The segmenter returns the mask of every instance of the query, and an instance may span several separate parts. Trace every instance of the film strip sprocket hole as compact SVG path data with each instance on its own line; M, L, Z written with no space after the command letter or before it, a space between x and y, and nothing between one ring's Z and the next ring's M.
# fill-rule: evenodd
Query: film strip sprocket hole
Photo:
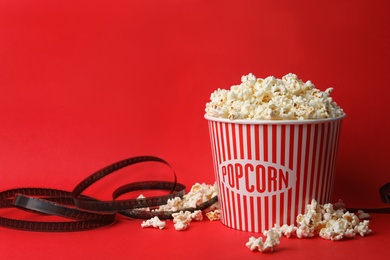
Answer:
M0 216L0 226L21 230L34 231L80 231L93 229L113 224L117 213L133 218L147 219L157 215L162 219L167 219L171 218L174 212L160 211L152 211L148 212L136 209L147 207L151 207L166 204L169 199L184 196L186 187L182 184L178 183L176 175L171 166L164 160L158 157L152 156L138 156L119 161L104 168L92 174L79 183L72 191L68 191L48 188L19 188L7 190L0 192L0 208L15 208L41 214L58 216L65 219L64 221L33 221L8 218ZM113 173L125 167L140 163L146 163L149 162L158 162L167 165L172 169L173 175L173 181L143 181L126 184L113 191L113 200L109 201L103 201L82 194L85 190L96 182L108 175ZM149 197L141 199L117 199L124 194L139 190L163 190L168 192L164 195ZM186 209L192 211L199 209L204 209L218 201L216 196L210 200L204 203L195 209Z

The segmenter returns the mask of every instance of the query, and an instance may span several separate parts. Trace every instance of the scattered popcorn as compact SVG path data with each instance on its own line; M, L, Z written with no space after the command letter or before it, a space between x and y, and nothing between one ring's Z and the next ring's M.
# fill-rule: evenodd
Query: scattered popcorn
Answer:
M370 229L369 228L369 222L370 224L369 220L364 220L364 221L359 223L358 225L354 227L354 231L357 233L358 233L362 236L363 236L367 235L373 231Z
M324 91L321 91L315 88L311 81L304 82L297 77L297 75L290 73L280 79L270 76L264 79L257 78L251 73L245 76L242 76L240 85L231 86L230 90L219 89L211 93L210 102L206 104L206 114L211 117L231 119L280 120L298 120L313 119L334 118L344 115L343 110L331 99L330 94L333 89L329 88Z
M198 210L197 210L193 212L187 211L181 211L177 213L173 213L172 215L175 229L179 231L180 231L184 230L188 228L192 220L199 221L203 220L203 218L202 211Z
M161 211L174 211L172 212L178 211L184 208L184 204L183 200L179 197L176 197L168 200L166 205L161 205L158 210Z
M280 236L283 235L289 238L295 236L299 238L313 237L317 235L325 239L336 241L345 238L354 238L358 233L362 236L369 235L372 231L369 227L369 221L365 219L362 223L358 216L349 212L344 212L345 204L341 207L335 210L333 205L329 203L322 205L318 204L314 199L307 206L305 214L299 214L297 217L297 226L291 225L286 225L281 226L275 225L271 230L278 233ZM365 212L359 212L362 214Z
M370 218L370 214L366 213L362 210L358 210L357 214L359 218L359 219L364 220L364 219L368 219Z
M267 237L264 243L262 237L256 238L252 236L246 244L247 247L252 251L269 252L273 252L275 247L279 245L280 243L280 234L272 229L271 229L263 233L267 236Z
M333 204L334 209L340 209L344 211L346 211L345 203L340 199L339 198L338 202L337 202Z
M137 210L150 211L150 207L147 207L143 208L136 208L133 210ZM138 199L142 199L147 198L142 194L141 194L136 198Z
M211 221L219 220L220 218L220 211L216 209L217 210L207 212L206 215L207 218Z
M201 184L198 183L194 184L189 192L182 197L184 198L176 197L168 200L167 205L162 205L157 209L160 211L179 211L185 209L191 208L195 208L205 202L217 195L217 188L216 183L213 185Z
M166 224L165 222L160 220L157 216L154 217L148 220L142 222L141 225L142 228L148 227L152 227L161 229L165 228Z
M281 226L279 226L275 224L275 226L271 229L273 230L279 234L279 236L281 236L283 235L287 237L288 238L292 237L296 235L297 227L293 225L289 225L285 224Z

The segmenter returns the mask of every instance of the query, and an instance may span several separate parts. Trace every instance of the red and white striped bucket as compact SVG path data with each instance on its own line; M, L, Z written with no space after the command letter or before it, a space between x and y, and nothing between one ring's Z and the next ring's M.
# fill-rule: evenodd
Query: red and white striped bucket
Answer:
M343 116L333 119L311 120L280 120L276 121L268 120L233 120L213 118L206 115L205 118L208 120L216 181L218 186L221 215L221 222L228 227L249 232L262 232L271 228L275 225L294 224L297 215L305 212L306 206L313 198L322 204L330 202L334 180L334 171Z

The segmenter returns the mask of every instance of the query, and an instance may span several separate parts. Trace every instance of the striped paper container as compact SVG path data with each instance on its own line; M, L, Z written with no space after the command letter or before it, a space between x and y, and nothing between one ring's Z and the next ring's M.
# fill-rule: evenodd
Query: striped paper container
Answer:
M295 224L296 216L301 213L305 213L306 205L315 199L322 204L330 202L333 188L335 164L342 122L345 116L333 119L311 120L233 120L213 118L206 115L205 117L208 121L213 158L215 176L218 187L221 216L221 222L228 227L249 232L262 232L271 228L276 224Z

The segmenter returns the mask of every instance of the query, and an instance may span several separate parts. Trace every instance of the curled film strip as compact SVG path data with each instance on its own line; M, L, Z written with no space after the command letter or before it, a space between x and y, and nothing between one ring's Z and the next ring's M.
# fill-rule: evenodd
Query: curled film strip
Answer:
M172 169L174 178L173 182L165 181L145 181L126 184L116 189L113 193L113 200L107 201L99 200L82 194L86 189L101 179L125 167L144 162L157 162L165 164L172 168L167 162L159 157L151 156L138 156L119 161L104 168L92 174L79 183L71 192L62 190L45 188L20 188L7 190L0 192L0 208L10 208L12 207L36 213L57 216L64 218L64 221L40 221L13 219L0 216L0 226L21 230L34 231L80 231L93 229L109 225L114 223L117 213L133 218L145 219L157 216L163 219L167 219L172 218L172 212L168 211L145 211L136 209L147 207L151 207L166 204L169 199L176 197L184 197L186 186L177 182L176 174ZM120 200L117 198L124 194L141 190L166 190L168 194L139 199L124 199ZM202 210L214 204L217 200L217 195L210 200L200 205L196 208L185 209L191 211L198 210Z

